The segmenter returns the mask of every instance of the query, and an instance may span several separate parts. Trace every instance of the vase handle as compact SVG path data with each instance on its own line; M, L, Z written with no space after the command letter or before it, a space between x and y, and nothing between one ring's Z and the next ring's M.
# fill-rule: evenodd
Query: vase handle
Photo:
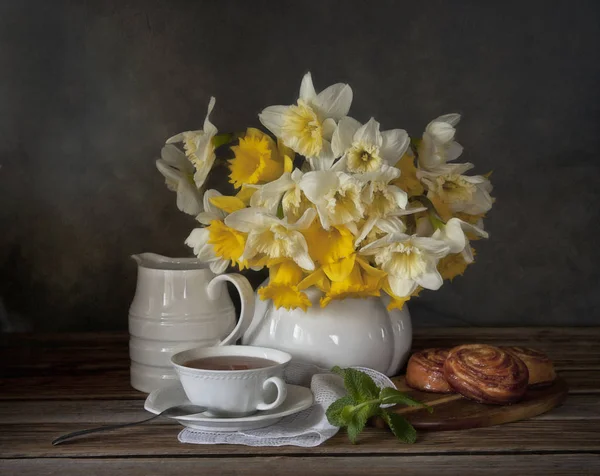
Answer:
M210 299L217 299L220 295L220 290L218 284L227 281L231 282L236 288L240 296L241 308L240 317L236 325L229 335L222 339L217 345L221 346L226 345L234 344L248 328L254 316L254 293L252 287L247 279L240 274L235 273L231 274L224 274L218 275L211 280L207 287L207 294Z

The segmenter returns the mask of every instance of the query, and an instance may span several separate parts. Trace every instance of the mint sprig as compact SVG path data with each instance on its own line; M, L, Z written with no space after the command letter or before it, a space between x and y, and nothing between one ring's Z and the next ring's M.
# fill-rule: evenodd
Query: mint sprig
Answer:
M369 418L379 416L383 419L397 438L406 443L414 443L416 439L416 429L402 416L380 407L386 404L402 404L412 406L420 406L425 408L431 413L433 409L393 388L386 387L381 389L377 386L370 376L363 372L350 368L343 369L337 366L331 370L342 377L348 394L332 403L326 411L326 415L330 424L347 429L348 437L352 443L356 443L357 438L364 428Z

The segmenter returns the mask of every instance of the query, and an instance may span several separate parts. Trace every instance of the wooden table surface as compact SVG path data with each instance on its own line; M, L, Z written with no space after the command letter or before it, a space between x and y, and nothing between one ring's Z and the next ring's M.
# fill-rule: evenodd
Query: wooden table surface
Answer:
M421 432L415 445L400 444L385 429L367 428L356 445L350 445L343 431L317 448L279 447L256 448L232 445L193 445L178 443L179 425L163 419L151 424L92 436L56 447L50 443L53 438L70 431L112 423L133 421L147 417L143 407L144 395L129 386L128 336L122 333L41 335L0 335L2 369L0 375L0 475L108 475L123 474L146 475L221 474L351 475L356 474L515 474L521 476L537 474L600 474L600 328L449 328L416 330L413 349L473 342L534 347L547 353L570 386L570 394L563 406L531 420L481 429L441 432Z

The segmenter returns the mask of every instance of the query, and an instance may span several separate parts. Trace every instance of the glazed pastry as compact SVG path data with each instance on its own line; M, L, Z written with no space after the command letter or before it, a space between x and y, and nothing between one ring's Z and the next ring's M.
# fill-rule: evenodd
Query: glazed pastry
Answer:
M529 376L527 367L523 361L500 348L487 345L472 344L459 346L450 350L444 365L444 376L452 388L467 398L481 403L496 404L509 404L518 401L524 394L527 388Z
M412 388L425 391L439 393L453 393L453 390L444 377L443 368L444 363L448 354L448 350L440 348L431 348L413 354L408 363L406 374L406 384Z
M531 348L515 347L502 347L502 349L523 361L527 367L529 372L529 385L534 385L541 386L550 384L556 379L556 375L553 364L546 354Z

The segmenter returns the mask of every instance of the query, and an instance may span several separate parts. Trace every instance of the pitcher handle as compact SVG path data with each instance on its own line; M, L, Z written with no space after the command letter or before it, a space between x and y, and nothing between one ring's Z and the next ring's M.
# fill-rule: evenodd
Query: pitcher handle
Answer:
M232 282L236 288L240 296L241 306L241 310L240 317L235 327L230 334L221 341L218 345L228 345L236 341L245 333L253 318L254 314L254 293L252 287L247 279L240 274L235 273L231 274L222 274L215 277L208 283L207 290L208 297L211 299L217 299L221 293L217 284L226 281Z

